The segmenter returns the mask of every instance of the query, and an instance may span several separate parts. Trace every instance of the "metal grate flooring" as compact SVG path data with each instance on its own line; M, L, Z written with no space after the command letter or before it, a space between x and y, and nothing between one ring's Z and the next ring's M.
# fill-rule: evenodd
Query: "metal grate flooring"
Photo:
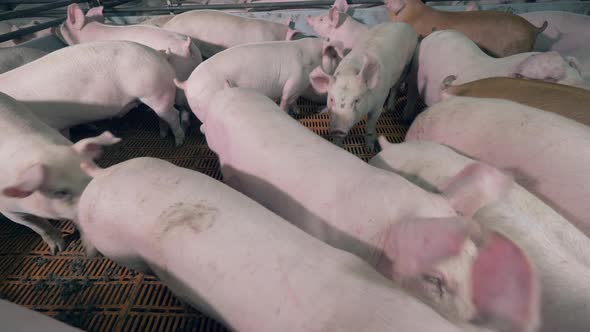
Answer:
M1 218L0 223L0 297L35 310L87 331L227 331L223 326L176 299L168 289L155 278L131 271L103 257L89 259L85 258L82 245L73 225L66 221L55 222L68 243L67 250L56 256L50 256L47 247L40 237L27 228ZM75 128L72 132L73 140L92 135L108 129L123 139L122 143L107 149L99 163L103 168L134 157L147 156L165 159L179 166L196 170L217 179L222 179L216 156L207 146L205 139L193 122L183 146L175 149L171 136L160 140L157 118L153 112L140 107L121 119L96 123L96 132ZM405 97L400 97L395 112L382 114L377 126L377 133L386 135L391 142L402 142L407 128L397 120L405 103ZM320 135L328 137L328 114L316 114L320 106L301 99L299 103L302 114L297 118L301 123ZM345 141L345 149L366 161L372 156L364 146L364 121L353 129Z

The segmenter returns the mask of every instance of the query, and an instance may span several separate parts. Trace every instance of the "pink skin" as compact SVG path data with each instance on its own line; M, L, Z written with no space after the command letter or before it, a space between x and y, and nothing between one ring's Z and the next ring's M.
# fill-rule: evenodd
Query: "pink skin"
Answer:
M500 76L539 79L589 89L590 85L581 76L579 67L575 59L554 53L541 53L535 52L523 53L502 58L494 58L487 55L473 42L462 33L451 30L442 30L435 32L424 38L420 44L409 78L408 102L403 115L407 120L412 118L418 96L421 96L427 105L433 105L441 100L440 92L443 80L450 75L456 75L458 82L453 84L461 84L484 78Z
M175 166L165 161L151 158L139 158L129 160L96 173L80 199L77 222L86 248L93 254L98 252L129 268L152 272L178 296L202 312L219 320L234 331L298 331L438 331L443 332L484 331L474 326L457 326L444 319L422 303L395 287L363 261L311 237L242 194L215 180L198 172Z
M362 41L369 28L365 25L355 20L345 12L349 8L345 1L336 1L326 14L313 17L308 15L307 20L308 25L322 38L330 42L340 42L345 50L349 50Z
M205 121L202 110L214 93L223 88L226 80L233 86L254 89L274 100L278 101L283 111L288 112L290 108L295 113L299 112L295 107L295 102L309 87L309 73L318 66L323 65L335 69L337 59L322 56L322 41L318 38L305 38L294 41L287 41L260 43L237 46L219 53L206 61L195 70L186 82L177 82L177 86L185 92L191 109L201 121Z
M136 43L120 41L90 43L72 46L53 52L37 60L0 75L0 86L2 91L23 102L45 123L58 130L66 129L75 125L123 115L141 102L149 106L161 119L161 133L165 136L169 126L173 133L177 145L183 144L184 136L177 111L173 106L176 92L173 69L158 52ZM34 77L34 80L23 80L22 77Z
M331 117L330 130L335 144L342 145L344 140L351 128L366 115L367 119L365 142L368 149L372 152L376 136L375 127L387 97L391 93L387 109L392 110L395 104L395 95L405 69L413 57L418 37L415 31L408 25L404 23L385 23L373 27L367 34L363 42L344 57L335 71L334 75L330 75L320 68L316 68L309 76L312 85L316 91L329 94L327 106ZM343 54L342 49L338 53Z
M291 39L293 32L287 24L283 24L261 19L249 18L213 10L196 10L187 12L177 15L163 26L164 29L192 37L202 53L204 57L208 58L225 49L244 44L269 41L281 41Z
M588 187L580 184L590 182L590 174L585 171L590 158L590 152L585 148L590 138L590 131L588 127L558 115L504 100L456 97L449 97L449 99L436 105L418 117L407 134L406 140L429 140L448 145L472 157L489 163L497 167L510 170L516 174L517 181L524 187L535 194L590 237L590 223L588 219L590 208L585 199L589 193ZM543 139L539 140L541 134Z
M541 331L585 331L590 324L590 320L585 305L590 297L590 240L582 233L561 216L535 196L519 185L513 185L505 196L495 203L484 206L473 218L481 224L502 232L518 243L529 256L537 269L542 293L540 297L543 321ZM382 151L370 161L371 165L399 174L425 189L432 191L442 191L455 174L470 165L479 163L456 152L451 148L428 141L414 141L397 144L388 143L384 137L380 137L379 141Z
M124 26L112 26L103 24L95 18L101 13L97 11L91 12L90 16L85 16L81 8L76 4L70 4L67 9L67 19L55 32L69 45L98 41L120 40L136 42L156 50L166 51L169 55L169 60L175 70L177 78L183 80L187 78L197 65L201 63L202 59L200 52L189 37L155 27L138 25ZM88 21L87 17L93 18Z
M470 272L479 252L471 238L472 234L482 234L468 216L459 216L449 198L424 191L401 177L372 167L313 133L283 113L267 98L252 91L233 88L218 92L206 108L206 120L201 128L211 149L218 155L223 175L226 182L305 231L335 247L355 254L374 266L385 276L397 282L454 321L468 321L479 311L472 303L470 294L477 294L481 289L471 290ZM457 178L458 186L481 188L481 179L487 179L485 185L492 201L504 193L506 184L505 177L491 174L485 169L480 169L472 176L468 173ZM537 303L524 301L527 314L520 317L523 325L534 327ZM467 210L476 211L479 205L490 203L476 200L465 202L456 197L457 189L451 189L447 194ZM509 298L525 296L535 292L535 285L532 279L529 288L523 288L524 293L503 294ZM422 247L416 243L429 244Z
M46 219L73 219L76 214L72 210L90 178L81 168L82 163L90 170L96 168L92 160L100 155L100 146L113 144L121 140L106 132L97 137L82 140L73 145L56 131L43 123L25 106L7 95L0 94L0 124L1 142L0 149L5 157L1 166L0 189L0 212L9 219L30 228L42 237L49 247L52 254L65 249L65 242L58 231Z

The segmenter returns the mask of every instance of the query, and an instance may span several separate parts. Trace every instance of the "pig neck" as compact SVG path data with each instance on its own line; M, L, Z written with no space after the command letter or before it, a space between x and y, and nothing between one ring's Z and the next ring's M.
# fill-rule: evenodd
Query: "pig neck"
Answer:
M339 40L343 41L345 50L347 48L351 49L352 48L363 40L366 33L368 32L369 28L365 25L355 20L347 14L340 13L340 17L345 16L343 23L339 26L335 28L332 39Z

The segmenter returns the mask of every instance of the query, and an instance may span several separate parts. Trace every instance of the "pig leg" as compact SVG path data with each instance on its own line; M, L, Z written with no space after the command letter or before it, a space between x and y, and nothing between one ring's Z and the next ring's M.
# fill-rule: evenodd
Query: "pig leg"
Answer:
M185 134L181 126L179 112L173 105L174 99L174 93L168 96L141 98L140 101L150 107L171 129L175 138L176 146L180 146L184 142ZM167 133L167 129L162 128L164 123L160 121L160 133Z
M369 152L373 152L375 147L376 139L376 127L377 121L383 110L383 108L379 108L379 110L375 111L369 112L367 116L366 131L366 136L365 138L366 146Z
M46 220L32 215L12 213L3 213L6 217L16 223L26 226L42 237L43 240L48 244L51 254L54 255L59 252L64 250L66 247L65 242L59 231Z
M302 88L301 85L302 80L296 77L290 77L286 82L283 88L282 95L280 103L280 107L287 113L290 109L295 114L300 114L300 111L296 105L296 102L305 87Z
M391 88L389 94L389 98L387 99L386 110L388 112L392 112L395 110L396 100L398 90L399 86L399 83L397 83Z
M416 59L417 54L412 61L411 68L408 78L407 83L407 91L406 104L402 116L402 120L407 123L410 123L416 115L415 112L416 104L419 96L418 83L418 60Z

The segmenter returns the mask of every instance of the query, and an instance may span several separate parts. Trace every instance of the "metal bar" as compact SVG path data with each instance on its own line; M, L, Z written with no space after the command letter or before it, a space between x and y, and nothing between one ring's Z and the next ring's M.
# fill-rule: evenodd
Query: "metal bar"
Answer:
M266 3L252 3L230 4L194 5L186 5L170 7L162 7L141 8L109 9L104 10L105 15L120 16L133 16L139 13L159 14L162 13L180 13L192 10L213 9L259 9L257 8L273 9L306 8L316 6L331 6L334 1L332 0L312 0L310 1L298 1L274 3L270 2ZM378 0L349 0L348 3L352 5L361 4L382 5L384 1Z
M56 19L38 24L30 27L20 29L15 31L0 35L0 42L3 42L19 37L52 27L62 23L67 17L62 17L57 19Z
M25 28L21 28L15 31L0 35L0 43L6 41L16 38L39 31L43 30L47 28L56 26L62 23L66 19L65 15L56 19L38 24L30 27ZM107 5L112 6L116 6L123 3L129 2L134 0L119 0Z
M38 6L31 8L0 13L0 21L15 18L19 18L28 16L28 15L40 13L47 10L62 7L67 6L73 3L86 2L82 0L63 0L61 1L55 1L52 3Z

